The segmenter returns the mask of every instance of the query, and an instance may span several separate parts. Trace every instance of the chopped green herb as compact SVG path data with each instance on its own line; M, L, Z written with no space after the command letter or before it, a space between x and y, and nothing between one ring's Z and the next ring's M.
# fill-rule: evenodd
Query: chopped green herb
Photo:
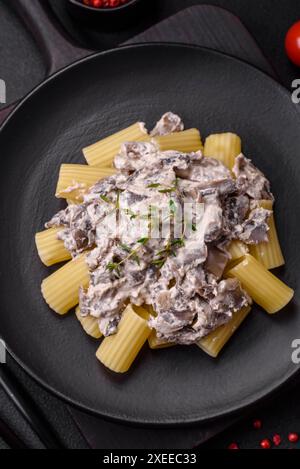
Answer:
M101 195L100 198L107 203L111 204L112 202L109 198L104 195Z
M153 183L148 185L147 188L157 188L161 187L162 188L158 191L161 193L169 193L174 192L177 190L178 186L179 178L176 178L172 183L170 187L163 184L157 183Z
M185 245L184 239L182 236L182 238L171 240L173 241L168 241L164 248L161 250L155 253L154 259L151 264L157 265L160 269L162 267L167 260L168 257L171 256L176 257L176 251L173 249L181 247Z
M175 200L170 199L169 203L169 207L172 214L174 215L176 212L176 205L174 201Z
M134 253L131 255L131 257L133 260L134 261L140 266L140 259L138 255Z
M137 218L137 214L135 213L130 209L124 209L124 213L131 216L130 217L131 220Z
M159 190L158 192L161 193L171 193L177 190L176 189L175 187L171 188L168 188Z
M140 238L137 242L140 244L145 245L149 240L149 238L147 237L143 237L145 238Z
M176 178L173 182L172 184L176 189L178 187L179 181L180 180L177 176Z
M173 241L172 240L171 246L183 247L185 245L184 240L183 238L178 238L180 239L177 239Z
M115 272L115 274L116 274L118 278L119 276L120 278L121 274L119 267L120 264L112 262L109 262L106 267L110 272Z
M160 187L160 184L158 183L153 183L146 186L148 188L156 188Z
M132 252L131 251L131 248L125 244L121 243L119 244L122 249L128 253Z
M152 261L152 264L158 266L159 268L163 267L164 263L165 265L166 259L164 258L160 258L162 259L156 259Z

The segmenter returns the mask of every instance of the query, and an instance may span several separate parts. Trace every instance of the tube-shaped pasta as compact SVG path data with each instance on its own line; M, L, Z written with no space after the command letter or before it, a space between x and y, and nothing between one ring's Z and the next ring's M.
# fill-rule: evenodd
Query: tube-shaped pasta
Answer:
M62 231L62 226L57 228L51 228L38 233L35 236L35 240L38 253L41 260L46 266L48 266L71 259L71 254L67 250L64 245L63 241L57 239L57 235L59 231Z
M119 325L117 334L105 338L101 344L96 354L98 360L111 370L118 373L122 373L127 372L150 334L151 330L148 325L148 321L134 311L132 305L128 305L125 310ZM147 312L145 309L145 317L147 317Z
M148 338L148 343L150 348L153 349L157 349L168 348L173 346L177 344L165 341L164 340L157 337L155 329L154 331L153 329L149 337Z
M249 252L249 250L246 244L238 240L235 240L231 242L227 249L231 257L231 261L234 261L242 257Z
M59 177L56 190L56 197L61 198L69 198L75 200L82 200L82 196L85 191L97 182L102 179L115 173L114 168L99 168L86 165L72 164L62 164L60 168Z
M138 122L127 128L115 134L103 139L96 143L83 149L84 155L88 164L92 166L99 166L104 167L111 166L113 159L118 153L122 144L128 141L145 141L150 139L144 127L143 123Z
M268 242L257 244L259 245L252 245L250 248L250 253L261 263L268 269L272 269L284 265L285 261L282 253L278 237L275 222L274 215L273 213L270 217L268 222L269 226L268 236L269 240ZM259 206L268 210L273 210L273 200L259 200Z
M77 318L81 324L85 332L90 336L96 339L97 339L101 338L102 334L99 328L99 320L96 318L92 316L81 316L80 309L81 308L77 307L75 312Z
M241 153L241 140L239 136L233 133L228 132L228 133L213 134L207 137L205 141L204 150L204 156L212 157L222 162L226 166L230 169L232 169L234 165L235 161L235 157Z
M58 314L63 315L67 313L71 309L78 304L79 296L79 287L87 288L89 281L89 273L86 261L86 254L83 254L78 257L70 261L44 280L41 288L43 296L48 305Z
M216 358L224 346L229 340L234 333L249 313L251 309L251 306L246 306L239 311L235 312L231 320L227 323L219 327L215 330L209 334L198 341L197 345L211 357Z
M187 153L196 151L203 150L203 145L201 139L200 133L198 129L189 129L181 132L176 132L166 135L153 138L153 140L159 147L160 151L174 150Z
M275 313L287 305L294 295L294 291L290 288L274 275L270 272L251 255L247 254L240 262L226 273L226 276L239 279L242 285L255 302L268 312L270 314Z
M67 199L66 200L67 204L70 205L79 205L83 202L81 202L77 200L73 200L69 198Z

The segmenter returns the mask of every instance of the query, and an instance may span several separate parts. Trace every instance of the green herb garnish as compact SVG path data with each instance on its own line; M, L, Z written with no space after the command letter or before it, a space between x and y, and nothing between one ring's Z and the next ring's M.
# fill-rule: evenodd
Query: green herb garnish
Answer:
M100 198L107 203L111 204L112 202L109 198L104 195L101 195Z
M161 186L159 183L153 183L146 186L148 188L157 188Z

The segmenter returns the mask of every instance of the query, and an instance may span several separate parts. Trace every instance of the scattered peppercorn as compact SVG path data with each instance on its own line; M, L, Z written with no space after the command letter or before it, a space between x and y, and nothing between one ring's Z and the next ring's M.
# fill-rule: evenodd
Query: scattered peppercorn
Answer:
M296 433L289 433L288 438L289 441L293 443L296 443L299 439L299 435Z
M121 6L129 2L131 0L82 0L83 4L88 6L100 9L101 8L116 8Z
M232 443L228 446L228 449L233 450L238 450L239 448L238 444L234 442Z
M281 441L281 436L279 434L275 434L272 439L273 442L275 446L279 446L282 440Z
M271 445L271 443L269 439L263 439L260 443L261 448L264 449L270 449Z
M262 421L260 420L254 420L253 423L253 427L256 429L261 429L262 427Z

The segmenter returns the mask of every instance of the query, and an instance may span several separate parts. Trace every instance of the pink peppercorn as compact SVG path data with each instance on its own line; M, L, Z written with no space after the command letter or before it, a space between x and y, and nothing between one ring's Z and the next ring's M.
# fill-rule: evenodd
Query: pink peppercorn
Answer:
M233 450L238 450L239 448L238 444L234 442L232 443L228 446L228 449Z
M129 2L129 0L82 0L82 1L85 5L90 6L96 8L116 8Z
M261 429L262 427L262 421L257 419L258 420L254 420L253 425L254 428L257 429Z
M260 443L261 448L264 449L270 449L271 445L271 443L269 439L263 439Z
M289 441L293 443L296 443L299 439L299 435L296 433L289 433L288 438Z
M275 446L279 446L281 442L282 441L280 436L279 434L275 434L272 439L273 442Z

